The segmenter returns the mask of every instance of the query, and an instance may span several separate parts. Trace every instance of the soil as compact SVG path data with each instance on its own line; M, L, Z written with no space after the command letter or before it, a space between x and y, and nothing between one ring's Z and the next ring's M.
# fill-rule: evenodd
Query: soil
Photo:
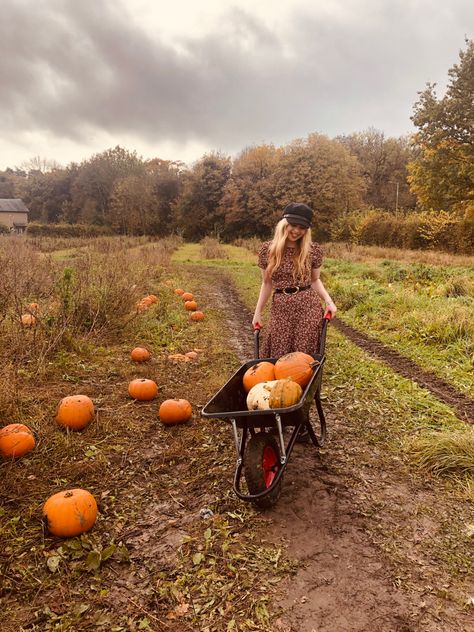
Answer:
M455 502L446 501L446 490L422 480L413 480L399 459L377 453L377 448L363 441L350 420L328 402L324 402L330 435L326 448L317 452L312 446L296 445L285 475L282 495L277 505L263 514L267 527L261 538L274 545L284 543L290 557L300 562L297 573L285 582L278 599L274 601L273 611L276 615L276 628L288 632L425 632L472 631L472 610L456 597L449 598L452 580L420 545L422 541L439 536L441 525L436 520L436 511L441 516L455 510ZM452 406L463 419L472 421L472 402L439 379L429 375L410 361L336 320L334 325L369 353L382 359L397 372L412 379ZM206 274L211 283L205 300L226 313L229 340L242 362L254 357L250 313L231 286L230 281L215 270L207 269ZM419 507L435 507L435 516L431 518L429 512L420 516Z

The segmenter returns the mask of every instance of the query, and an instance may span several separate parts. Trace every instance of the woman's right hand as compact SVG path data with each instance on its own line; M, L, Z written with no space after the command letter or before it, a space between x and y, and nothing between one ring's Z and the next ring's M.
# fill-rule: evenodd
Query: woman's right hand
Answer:
M255 313L253 318L252 320L252 324L254 329L260 328L263 326L262 321L261 314L257 313Z

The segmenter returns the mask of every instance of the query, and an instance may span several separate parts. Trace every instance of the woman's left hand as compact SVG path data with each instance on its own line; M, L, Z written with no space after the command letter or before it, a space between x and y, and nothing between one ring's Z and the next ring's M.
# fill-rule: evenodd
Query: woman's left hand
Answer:
M326 308L324 313L324 317L326 317L329 313L331 316L331 318L334 317L337 311L337 307L333 301L329 301L326 305Z

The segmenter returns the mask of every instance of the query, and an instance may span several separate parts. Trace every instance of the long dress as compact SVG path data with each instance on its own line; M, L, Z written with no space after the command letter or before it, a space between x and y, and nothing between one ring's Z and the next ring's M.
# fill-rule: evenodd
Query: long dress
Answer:
M317 353L319 349L319 344L324 313L319 296L313 288L291 294L279 293L273 294L268 325L263 329L264 339L260 349L260 358L277 358L289 352L300 351L310 354ZM280 267L273 273L271 281L273 289L296 286L293 276L293 256L290 249L286 249ZM322 249L318 244L313 242L311 246L311 268L321 268L322 260ZM258 255L258 266L263 270L267 268L269 250L271 242L263 242ZM300 280L299 285L311 285L311 277Z

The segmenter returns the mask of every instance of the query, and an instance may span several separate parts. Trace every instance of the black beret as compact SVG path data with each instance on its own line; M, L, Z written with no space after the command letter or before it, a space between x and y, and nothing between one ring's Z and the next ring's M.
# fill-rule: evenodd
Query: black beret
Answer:
M291 224L297 224L306 228L309 228L311 225L313 215L313 211L310 207L305 204L301 203L289 203L284 209L283 218L287 220Z

